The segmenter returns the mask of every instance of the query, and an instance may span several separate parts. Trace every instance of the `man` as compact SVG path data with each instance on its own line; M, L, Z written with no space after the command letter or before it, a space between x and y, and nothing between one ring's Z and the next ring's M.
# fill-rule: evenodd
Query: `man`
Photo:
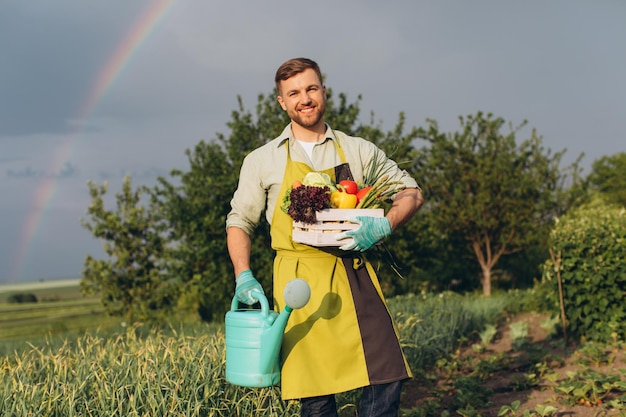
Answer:
M311 299L304 308L293 311L284 335L281 356L282 399L301 399L301 416L337 416L334 394L364 386L359 416L390 416L398 413L402 381L410 378L411 374L399 344L396 328L387 309L377 277L362 253L410 219L421 206L423 199L417 183L371 142L332 130L325 122L326 91L318 65L310 59L296 58L286 62L278 68L275 78L279 102L292 121L277 138L253 151L243 161L239 183L231 202L232 209L227 218L227 243L236 278L236 296L242 303L253 304L252 290L263 290L250 269L251 235L265 208L275 254L273 282L275 305L278 310L284 308L283 290L287 282L296 277L306 280L311 287ZM383 162L393 179L402 182L406 187L397 193L385 218L359 217L361 226L350 234L355 242L335 248L318 248L293 242L291 238L292 219L280 209L282 199L292 183L312 171L328 173L336 183L343 179L361 180L367 165L374 158Z

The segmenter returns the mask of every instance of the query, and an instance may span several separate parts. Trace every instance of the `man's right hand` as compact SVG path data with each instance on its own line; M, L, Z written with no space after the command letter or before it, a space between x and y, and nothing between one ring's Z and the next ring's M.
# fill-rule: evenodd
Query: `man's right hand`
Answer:
M259 300L252 295L253 290L256 290L264 294L264 290L260 284L253 275L251 270L248 269L240 273L236 278L236 283L235 294L238 300L243 303L250 305L255 303Z

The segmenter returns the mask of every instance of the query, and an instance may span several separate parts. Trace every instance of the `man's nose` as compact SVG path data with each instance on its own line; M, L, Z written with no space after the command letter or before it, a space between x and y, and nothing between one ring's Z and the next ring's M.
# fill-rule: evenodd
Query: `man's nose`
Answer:
M304 92L302 96L302 100L303 104L309 104L311 102L311 98L309 92Z

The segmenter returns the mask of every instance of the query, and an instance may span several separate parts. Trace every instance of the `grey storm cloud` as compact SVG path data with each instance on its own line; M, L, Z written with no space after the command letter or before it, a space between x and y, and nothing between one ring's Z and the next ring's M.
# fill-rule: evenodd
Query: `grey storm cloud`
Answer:
M169 174L169 170L161 167L150 167L145 169L126 169L122 168L114 171L99 171L97 175L99 180L106 180L121 179L128 176L134 181L138 180L142 181L155 179L158 177L167 177Z
M36 3L9 0L1 5L0 20L0 47L2 63L0 67L0 136L66 132L71 126L71 120L77 116L99 69L104 65L137 12L138 4L118 5L129 13L121 13L115 8L103 8L96 4L81 8L78 2L70 13L71 2ZM115 14L115 18L107 19L105 14ZM83 36L88 27L91 36Z
M372 111L385 129L393 129L401 111L406 115L406 128L424 125L426 119L436 120L443 132L458 130L458 116L488 111L515 124L527 119L529 130L520 133L519 140L527 138L532 127L543 137L545 146L555 151L568 150L565 159L573 160L583 151L587 167L598 157L625 150L622 125L626 113L623 42L626 37L626 1L590 2L584 0L508 2L493 0L438 0L383 2L368 0L322 1L314 15L301 3L251 2L243 9L235 2L216 0L210 2L172 1L167 13L136 35L134 44L126 42L159 2L153 0L53 1L0 0L0 196L0 221L0 281L66 276L78 277L87 246L95 243L78 221L88 204L87 180L109 181L113 191L121 186L123 176L130 175L134 186L154 184L159 176L168 178L171 168L189 168L185 150L226 130L240 97L246 109L254 113L257 95L272 92L274 72L280 63L295 56L307 56L319 62L328 86L336 93L345 93L351 103L361 96L360 117L366 124ZM44 210L37 241L18 274L6 269L13 261L16 236L36 210ZM47 204L35 204L44 183L50 185ZM101 91L94 88L107 69L112 71ZM118 58L118 68L107 67ZM116 56L126 46L127 55Z
M23 161L27 158L21 157L0 157L0 164L12 163L17 162Z
M21 169L10 169L6 171L6 176L11 179L38 178L51 178L62 179L76 177L79 172L74 165L68 162L61 167L57 172L45 172L47 171L30 167L26 167Z
M6 175L9 178L15 179L26 178L41 178L46 176L45 172L40 170L36 170L30 167L27 167L20 170L12 170L14 169L7 170Z

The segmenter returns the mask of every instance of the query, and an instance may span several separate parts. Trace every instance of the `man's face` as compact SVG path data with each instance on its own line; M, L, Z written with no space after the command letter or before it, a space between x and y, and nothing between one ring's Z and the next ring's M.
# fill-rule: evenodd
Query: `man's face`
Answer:
M306 70L280 83L280 89L278 100L283 109L287 112L292 121L303 127L310 129L324 124L323 117L325 111L326 95L325 87L313 69L306 69Z

